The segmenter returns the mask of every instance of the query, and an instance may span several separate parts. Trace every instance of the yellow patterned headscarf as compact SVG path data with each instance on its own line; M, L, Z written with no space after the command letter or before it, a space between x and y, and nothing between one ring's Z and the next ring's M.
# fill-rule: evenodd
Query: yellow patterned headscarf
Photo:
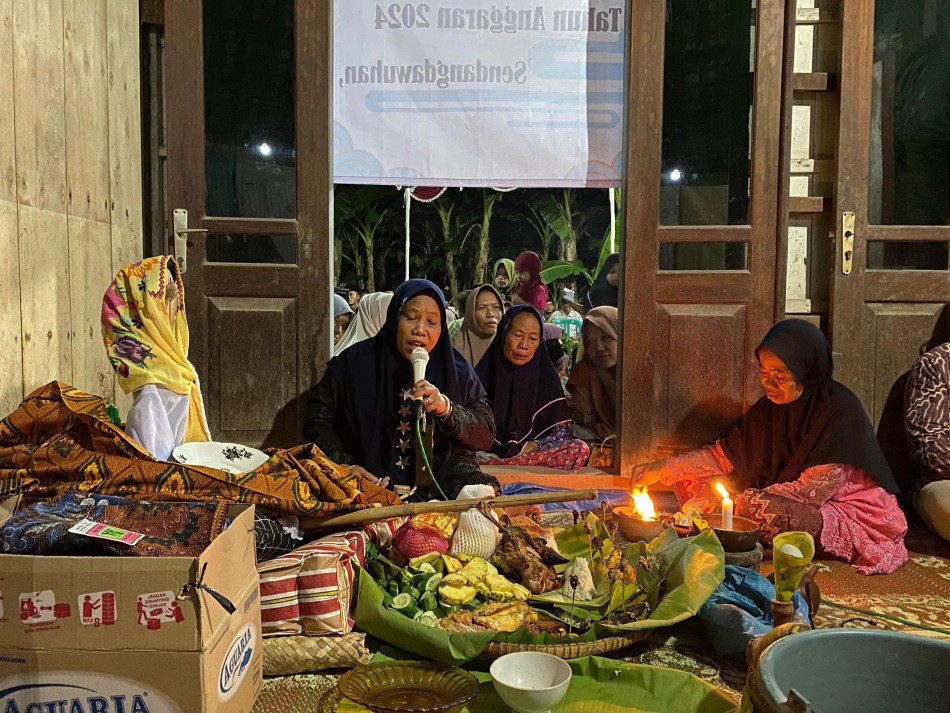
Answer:
M185 312L184 290L177 263L173 256L159 256L145 259L121 269L103 297L101 319L103 338L110 362L124 391L129 394L148 384L162 385L177 393L189 396L189 415L184 442L210 441L196 370L188 359L189 333ZM170 282L177 288L177 310L172 319L166 299Z

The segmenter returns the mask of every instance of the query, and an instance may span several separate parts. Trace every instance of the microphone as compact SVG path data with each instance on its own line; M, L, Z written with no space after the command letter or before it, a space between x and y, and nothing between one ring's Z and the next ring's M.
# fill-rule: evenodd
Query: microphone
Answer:
M413 375L413 384L425 378L426 367L429 360L429 354L423 347L416 347L411 354L411 360ZM420 398L415 404L415 419L420 420L424 419L424 404Z

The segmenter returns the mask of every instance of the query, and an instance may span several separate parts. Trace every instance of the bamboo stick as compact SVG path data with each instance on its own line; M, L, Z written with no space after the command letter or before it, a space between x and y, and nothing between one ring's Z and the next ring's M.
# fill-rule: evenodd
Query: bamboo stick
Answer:
M484 502L490 507L500 508L582 500L595 500L599 492L595 489L585 489L546 493L490 497L486 498L444 501L405 503L398 505L368 508L329 515L321 517L300 517L301 529L309 530L390 519L397 517L427 513L461 512Z

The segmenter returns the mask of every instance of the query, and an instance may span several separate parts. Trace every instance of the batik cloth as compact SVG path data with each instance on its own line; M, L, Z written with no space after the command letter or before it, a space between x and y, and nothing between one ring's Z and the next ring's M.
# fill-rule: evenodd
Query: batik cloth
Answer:
M539 450L535 452L506 458L491 458L479 453L478 462L483 465L526 466L541 466L563 470L574 471L586 465L590 456L590 447L585 441L574 438L569 424L561 424L553 428L548 435L537 440Z
M222 500L235 503L253 504L268 514L319 516L365 508L373 503L399 504L395 495L367 482L360 483L343 468L326 458L316 446L308 444L290 449L267 449L270 459L250 473L234 474L213 468L158 461L109 420L104 400L59 382L52 382L29 395L16 411L0 421L0 495L25 494L25 504L54 499L69 490L121 496L130 496L157 502Z
M197 557L223 529L227 504L215 501L200 503L157 503L113 496L69 491L52 501L36 503L21 510L8 520L0 533L4 551L13 554L50 555L81 555L104 554L139 556L168 556ZM69 532L72 527L85 519L143 535L133 546Z
M823 464L806 469L798 479L774 484L763 488L744 488L741 480L718 442L681 456L669 458L665 461L660 483L672 487L683 510L694 507L704 512L718 512L722 502L713 489L714 481L722 481L729 491L740 493L734 497L736 514L753 520L762 527L761 541L768 543L779 533L792 530L810 532L823 550L852 564L861 574L889 573L908 560L903 538L907 531L906 519L894 495L881 488L873 476L848 464Z

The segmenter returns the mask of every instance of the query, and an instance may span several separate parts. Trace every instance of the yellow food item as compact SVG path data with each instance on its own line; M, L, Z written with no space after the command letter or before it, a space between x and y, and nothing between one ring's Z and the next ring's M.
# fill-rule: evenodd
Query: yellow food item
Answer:
M441 555L437 552L431 552L424 555L413 558L409 560L409 565L417 568L423 564L434 564L434 562L438 560Z
M436 530L445 538L450 539L455 529L457 521L457 515L450 513L422 513L412 517L410 521L410 527L414 529L431 528Z
M451 556L443 554L442 557L445 567L445 572L448 574L452 574L461 570L463 566L459 560Z
M466 604L476 597L477 591L474 587L463 585L447 585L439 588L439 596L446 604L453 605L462 605Z
M469 582L467 578L460 573L455 573L444 576L440 583L443 586L468 586Z
M515 601L525 601L529 598L530 594L529 590L522 585L512 582L500 574L496 574L487 576L486 583L488 590L487 596L492 599L504 602Z
M497 574L497 569L483 558L477 557L473 557L458 573L465 576L470 584L475 584L484 580L489 574Z
M494 631L514 631L531 620L532 609L524 602L500 603L491 602L480 606L472 615L474 622Z

